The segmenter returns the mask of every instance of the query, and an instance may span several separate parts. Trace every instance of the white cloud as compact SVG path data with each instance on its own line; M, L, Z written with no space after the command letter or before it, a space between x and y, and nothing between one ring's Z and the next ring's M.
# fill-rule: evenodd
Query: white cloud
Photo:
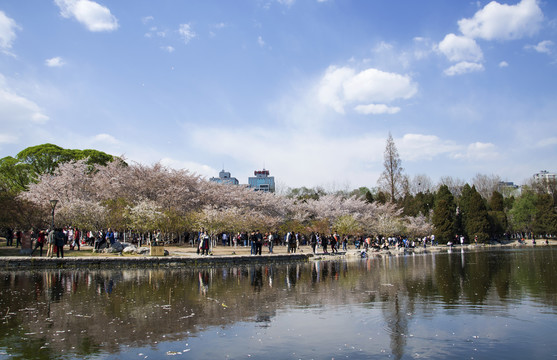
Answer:
M152 16L146 16L141 19L141 20L143 24L147 24L154 20L154 17Z
M117 18L113 16L108 8L90 0L55 0L56 5L60 8L61 14L64 18L74 18L83 25L91 32L114 31L119 27Z
M181 24L178 30L183 39L186 44L194 38L196 37L196 34L192 29L190 24Z
M535 34L540 28L543 18L543 14L538 5L537 0L522 0L519 4L513 5L501 4L495 1L491 2L469 19L461 19L458 23L461 32L466 36L472 38L480 38L486 40L509 40L521 38Z
M171 53L175 51L175 48L171 46L165 46L161 47L161 49L169 53Z
M540 42L536 45L531 45L527 46L527 48L531 48L540 53L551 54L553 45L554 45L553 41L549 40L545 40Z
M295 3L295 0L277 0L278 2L279 3L286 6L290 7L291 6Z
M497 148L494 144L489 143L476 142L468 145L466 153L456 153L453 157L457 159L478 160L493 160L497 159L501 155L497 152Z
M454 65L450 67L444 71L445 75L449 76L460 75L467 73L474 72L483 71L484 69L483 65L482 64L466 62L461 62L459 63Z
M259 37L258 35L258 39L257 40L258 44L260 47L264 47L265 46L265 42L260 35Z
M102 133L104 134L99 134L94 136L93 138L93 142L96 143L103 143L113 145L119 144L119 142L114 136L107 134Z
M501 61L498 66L501 68L507 67L510 65L505 61Z
M397 139L395 142L403 160L408 161L431 160L435 157L444 154L450 154L463 148L451 141L445 141L434 135L414 134L405 134L401 139Z
M541 139L541 140L537 142L537 146L540 147L548 147L557 145L557 137L551 137L549 138Z
M13 19L9 18L3 11L0 11L0 48L3 52L8 53L11 48L14 41L16 37L16 30L20 29L20 28Z
M476 41L470 38L456 35L451 33L445 36L445 38L439 43L438 47L439 51L447 57L449 61L456 62L460 62L464 61L471 62L479 62L483 60L483 54L481 49L476 42Z
M219 171L207 165L191 161L184 161L166 157L160 160L161 165L178 170L182 170L185 169L192 173L206 177L214 177Z
M0 119L5 119L1 122L7 121L14 122L21 122L39 124L45 123L50 118L46 115L45 115L37 104L23 96L17 94L7 86L5 78L0 74Z
M417 92L417 86L409 76L385 72L372 68L367 69L360 72L348 67L342 67L330 66L326 71L318 84L317 97L321 103L332 108L340 114L344 114L346 105L353 104L357 109L362 110L371 103L388 103L395 100L402 99L408 99L414 96Z
M359 113L367 115L370 114L393 114L397 113L401 110L400 107L390 107L384 104L370 104L368 105L359 105L355 107L355 111Z
M65 65L65 63L61 57L53 57L55 58L46 59L45 62L46 66L51 67L61 67Z
M18 141L18 137L10 134L4 134L0 133L0 144L16 144Z
M318 132L313 132L309 142L307 133L296 130L286 130L255 128L197 128L192 131L191 126L188 131L192 144L198 147L205 147L205 152L210 152L215 156L235 159L247 167L243 172L235 168L232 174L242 182L247 182L247 177L264 164L273 176L290 186L310 186L338 182L340 173L343 179L354 178L359 183L374 184L378 175L369 162L382 162L385 139L371 134L359 134L352 137L326 136ZM281 139L279 147L274 147L272 151L253 152L253 148L267 148L270 143L276 143L277 139ZM207 134L211 134L211 141L219 144L219 146L206 148ZM238 144L250 144L250 146L238 146ZM216 171L210 176L216 176Z
M37 139L42 131L41 125L47 122L49 118L35 102L22 95L10 87L6 78L0 74L0 144L5 143L12 143L29 142L30 139Z

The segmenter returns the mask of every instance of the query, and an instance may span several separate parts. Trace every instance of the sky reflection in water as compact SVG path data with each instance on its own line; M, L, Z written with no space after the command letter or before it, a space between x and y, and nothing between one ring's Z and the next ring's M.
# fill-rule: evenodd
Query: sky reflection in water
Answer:
M477 251L401 256L344 261L320 261L303 264L256 266L190 270L141 270L0 272L0 306L2 322L0 326L0 359L16 357L30 359L73 358L109 359L176 358L238 359L407 358L548 358L557 356L554 336L557 325L557 250L553 248L493 251Z

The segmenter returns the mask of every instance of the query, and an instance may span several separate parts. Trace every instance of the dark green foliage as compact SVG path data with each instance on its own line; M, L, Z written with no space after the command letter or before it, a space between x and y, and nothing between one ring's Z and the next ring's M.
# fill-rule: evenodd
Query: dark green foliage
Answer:
M376 201L381 204L383 204L387 203L388 199L388 194L382 191L378 191L374 196L375 200Z
M456 235L455 228L456 206L454 202L454 198L446 185L442 185L437 192L435 202L432 221L434 226L434 234L438 243L446 243Z
M368 190L366 193L365 197L367 202L369 203L373 203L375 200L372 193Z
M407 193L402 200L401 204L403 208L403 214L407 216L411 216L415 217L421 214L428 217L430 211L433 207L435 200L435 196L428 192L424 194L423 192L420 192L414 196Z
M489 209L492 211L504 211L505 207L504 199L502 194L496 191L494 191L489 201Z
M504 211L488 211L488 218L490 226L490 234L491 238L497 239L502 237L506 232L508 225L507 217Z

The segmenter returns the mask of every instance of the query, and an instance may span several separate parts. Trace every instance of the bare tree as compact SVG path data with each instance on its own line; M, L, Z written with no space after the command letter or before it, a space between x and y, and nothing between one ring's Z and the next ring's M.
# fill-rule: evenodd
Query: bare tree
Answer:
M451 193L454 197L460 197L460 196L462 192L462 188L465 184L464 180L458 178L454 178L450 176L441 177L441 178L439 182L438 188L443 185L446 185Z
M384 168L383 172L378 180L378 185L381 190L389 194L391 202L395 202L397 198L401 196L403 192L406 178L403 174L403 170L400 157L393 139L391 133L389 133L384 153Z
M501 182L501 178L496 175L486 175L477 173L472 180L472 183L475 187L478 193L485 199L489 199L495 190L497 191Z
M419 193L426 193L434 191L433 183L431 179L428 175L424 174L416 174L412 179L409 186L411 195L415 195Z

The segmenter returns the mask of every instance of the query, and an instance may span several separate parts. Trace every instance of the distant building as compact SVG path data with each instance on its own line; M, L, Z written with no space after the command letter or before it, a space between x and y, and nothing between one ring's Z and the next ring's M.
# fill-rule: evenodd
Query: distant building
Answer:
M223 168L223 170L219 172L219 177L217 178L213 177L209 179L210 181L218 183L225 184L238 185L239 181L235 177L231 177L231 176L230 172L226 172Z
M248 177L248 186L256 191L275 192L275 184L274 177L269 175L269 170L262 169L264 170L258 170L254 171L254 177Z
M536 181L550 181L555 182L557 178L557 174L553 173L549 173L548 171L544 170L543 170L538 173L534 174L533 177Z

